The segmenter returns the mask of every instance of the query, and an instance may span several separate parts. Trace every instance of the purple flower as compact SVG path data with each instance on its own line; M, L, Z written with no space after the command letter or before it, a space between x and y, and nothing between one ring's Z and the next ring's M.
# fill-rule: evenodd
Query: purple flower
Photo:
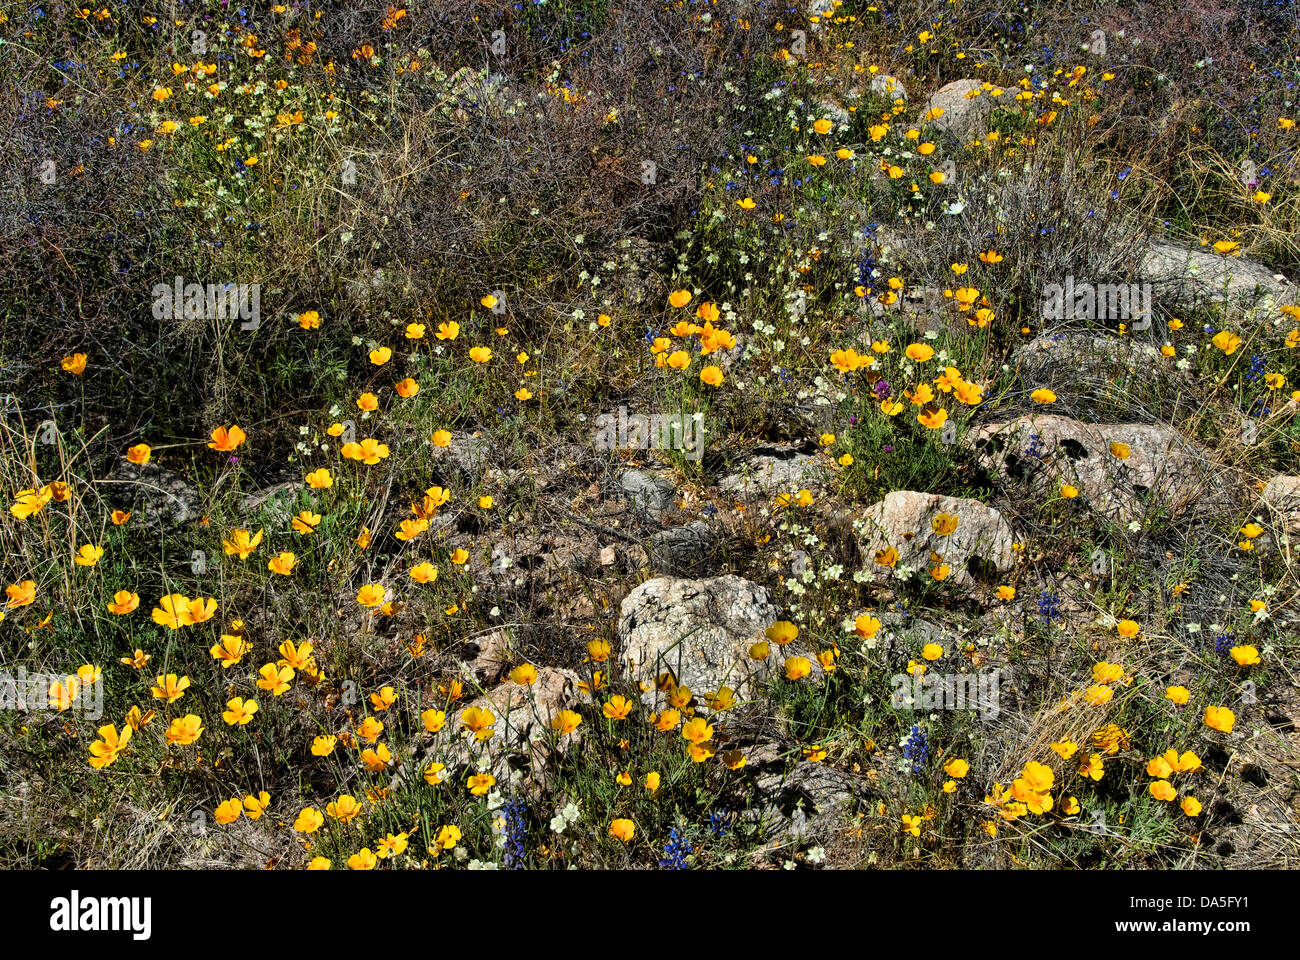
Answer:
M877 400L882 401L892 396L892 389L888 381L881 379L876 382L872 389L876 396Z

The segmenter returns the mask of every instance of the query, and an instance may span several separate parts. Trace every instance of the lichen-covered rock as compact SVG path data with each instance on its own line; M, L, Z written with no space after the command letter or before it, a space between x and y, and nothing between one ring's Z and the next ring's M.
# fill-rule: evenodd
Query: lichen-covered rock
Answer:
M895 76L884 74L877 74L871 78L868 87L871 93L886 97L892 101L901 100L906 103L909 97L902 81Z
M462 775L484 751L474 745L474 734L463 728L461 719L466 709L475 708L490 710L495 719L487 769L502 784L509 783L513 770L526 769L521 785L535 797L546 789L555 747L563 755L581 744L582 728L554 738L551 722L562 710L575 708L579 702L578 674L565 668L540 667L535 682L529 685L505 681L483 696L454 710L448 708L445 726L436 733L422 733L407 761L399 765L394 774L396 782L419 780L430 763L443 763L445 776Z
M653 535L646 544L647 555L653 569L658 572L680 575L697 574L709 561L717 542L713 529L707 521L698 520L684 526L669 528Z
M1300 476L1288 475L1276 475L1266 484L1260 498L1263 506L1275 516L1289 536L1300 536Z
M1009 422L985 424L968 437L986 467L997 471L1008 484L1027 483L1040 497L1058 497L1063 483L1077 488L1081 502L1091 510L1115 522L1127 523L1148 515L1153 509L1174 517L1194 508L1218 508L1231 503L1231 487L1223 469L1208 453L1169 426L1149 424L1087 424L1062 416L1038 414L1023 416Z
M656 518L661 517L673 507L676 495L676 486L666 477L632 469L624 471L620 479L621 490L631 506L635 509Z
M1010 525L996 509L974 500L910 491L892 491L882 501L871 506L857 523L860 547L869 559L892 548L897 552L896 568L927 572L941 564L948 565L953 582L968 585L978 578L984 578L1009 570L1013 561L1013 537ZM952 517L958 521L948 534L943 531ZM941 560L935 561L931 554L937 554Z
M1238 308L1252 307L1269 297L1277 305L1295 303L1300 296L1296 285L1257 262L1244 257L1224 256L1207 247L1152 241L1144 257L1141 270L1143 277L1154 284L1153 299L1166 308L1184 313L1210 304L1227 305Z
M510 664L510 637L501 627L474 634L465 645L466 666L480 683L489 684L497 682Z
M868 796L866 779L821 763L807 762L796 745L767 741L742 750L747 758L745 770L752 779L758 800L745 815L750 819L758 819L763 823L766 839L805 844L824 844L840 836L854 805Z
M100 481L99 485L106 489L108 500L113 507L130 511L135 519L150 531L171 530L188 522L198 520L202 513L202 498L198 487L179 475L151 463L141 466L124 461L111 477Z
M944 85L929 98L923 111L923 116L936 109L944 111L941 115L928 123L939 129L950 133L959 140L966 140L981 132L993 107L993 99L983 89L983 82L975 79L960 79Z
M1092 329L1044 333L1013 350L1012 363L1021 373L1025 398L1037 388L1051 388L1058 398L1052 409L1054 413L1092 422L1132 416L1138 410L1157 410L1171 417L1177 415L1179 405L1189 403L1192 378L1171 359L1163 357L1155 346L1126 337L1112 336Z
M702 580L661 577L645 582L633 590L622 602L618 631L623 659L630 662L630 678L653 683L660 674L671 671L677 682L696 692L711 692L727 685L743 698L751 692L754 680L768 680L778 666L776 654L763 661L753 661L747 651L778 618L765 588L734 575Z
M793 493L819 480L820 466L815 455L790 445L756 447L741 466L722 478L718 485L723 492L740 496L774 495L782 492Z

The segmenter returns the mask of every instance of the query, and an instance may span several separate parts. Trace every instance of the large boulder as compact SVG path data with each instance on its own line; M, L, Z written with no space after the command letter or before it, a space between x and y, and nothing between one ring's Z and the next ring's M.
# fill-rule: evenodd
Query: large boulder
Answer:
M901 80L891 75L882 74L872 76L867 89L872 93L886 98L892 101L900 101L907 102L908 97L906 90Z
M1008 483L1027 483L1040 498L1058 497L1063 483L1078 488L1080 501L1094 512L1114 522L1127 523L1149 515L1154 510L1172 518L1195 508L1219 508L1231 503L1231 487L1220 465L1205 451L1169 426L1152 424L1087 424L1062 416L1035 413L1006 422L983 425L965 439L974 445L984 467L994 470ZM1112 453L1112 443L1126 444L1131 452L1124 460Z
M635 509L657 519L663 516L673 508L676 498L676 486L668 477L632 469L624 470L620 478L620 488L629 505Z
M654 534L645 545L650 564L656 572L680 575L697 575L708 567L718 542L714 529L706 520L696 520L686 525L667 529Z
M775 651L764 661L753 661L747 651L779 617L764 588L734 575L702 580L661 577L647 581L633 590L622 602L618 631L623 659L629 662L629 676L650 686L648 697L653 697L655 679L667 671L695 693L712 692L726 685L743 698L754 692L754 681L770 679L782 659Z
M105 489L107 502L113 507L129 511L133 514L133 521L154 532L174 529L192 521L198 521L203 513L203 497L198 488L186 479L153 463L142 466L123 461L108 478L98 482Z
M1300 297L1296 285L1257 262L1243 257L1223 256L1211 248L1153 240L1144 256L1141 268L1142 277L1153 284L1153 301L1165 308L1185 314L1199 307L1213 304L1241 308L1253 307L1269 298L1277 305L1295 303Z
M1127 382L1131 377L1149 380L1153 367L1161 362L1160 351L1152 345L1114 336L1101 335L1095 330L1046 332L1015 348L1012 356L1028 380L1034 381L1033 386L1054 386L1057 393L1069 388L1079 379ZM1068 371L1070 383L1050 379Z
M1054 411L1088 421L1130 415L1137 409L1150 409L1155 397L1162 404L1161 411L1172 416L1179 403L1187 404L1192 383L1187 373L1178 369L1173 359L1163 357L1155 346L1128 338L1102 334L1095 330L1059 330L1042 334L1016 348L1012 355L1013 365L1019 369L1026 393L1041 387L1053 389L1058 398Z
M468 704L446 709L447 718L444 728L434 735L423 731L411 751L409 760L398 765L394 775L395 783L417 781L431 762L444 764L444 777L459 777L463 787L464 771L486 752L474 742L474 734L462 727L461 718L465 710L474 707L490 710L496 718L487 767L502 787L510 781L513 770L526 768L523 786L532 796L540 795L548 785L553 755L551 748L551 720L562 710L575 709L579 702L579 676L573 671L561 668L541 667L533 684L525 686L507 680ZM581 728L559 738L555 746L563 754L580 745L583 732Z
M767 740L742 750L748 759L744 771L753 783L757 802L741 814L742 819L761 821L766 840L802 845L827 844L840 837L855 807L871 795L869 779L824 764L803 760L798 745Z
M771 496L781 493L794 493L817 482L820 474L817 456L793 445L775 445L755 448L742 464L719 481L719 489L726 493L742 497Z
M975 79L961 79L944 85L930 97L921 113L923 117L935 108L944 111L939 117L927 122L936 128L951 134L959 140L964 141L982 133L993 108L993 100L983 88L983 82Z
M895 570L928 571L937 565L930 555L937 554L950 569L950 576L955 584L970 585L978 578L987 579L1009 570L1013 563L1013 537L1010 525L998 511L978 501L911 491L892 491L882 501L871 506L857 523L860 548L869 559L892 547L898 554ZM940 514L958 518L956 528L946 535L935 528L936 521L943 522Z
M842 5L842 0L808 0L806 7L806 15L810 21L817 19L812 25L813 30L820 32L827 20L833 17L836 9Z
M1300 536L1300 476L1288 475L1277 475L1267 482L1261 494L1261 503L1274 517L1289 536Z
M548 736L552 718L562 710L574 708L578 701L578 674L566 668L542 667L537 669L537 678L531 685L522 685L508 680L471 704L492 710L498 718L498 727L504 735L504 744L512 750L523 750Z

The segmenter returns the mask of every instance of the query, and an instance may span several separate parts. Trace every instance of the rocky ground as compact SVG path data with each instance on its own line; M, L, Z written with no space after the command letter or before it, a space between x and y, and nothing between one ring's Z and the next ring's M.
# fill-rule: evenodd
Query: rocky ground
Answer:
M228 43L212 73L124 11L19 23L34 54L0 81L31 98L19 147L37 161L59 136L102 183L32 184L4 207L15 232L9 314L45 324L5 340L3 672L0 850L10 866L369 868L1290 867L1300 853L1298 597L1290 538L1300 535L1300 291L1296 289L1294 110L1269 88L1252 100L1254 166L1244 175L1191 96L1218 74L1175 77L1157 15L1101 7L1079 22L1041 10L1030 23L893 13L819 0L788 19L752 9L635 11L578 3L491 13L523 51L484 70L463 65L481 40L453 11L307 16L293 4L252 26L213 9L202 22ZM142 295L171 272L258 280L266 315L250 329L210 316L150 322ZM1150 288L1151 315L1051 317L1044 290L1086 279ZM630 414L698 418L694 443L601 434ZM90 200L146 226L91 257L92 228L67 211ZM1074 42L1106 24L1075 59L1026 64L1025 30ZM101 78L97 96L42 80L52 60ZM1221 42L1260 61L1282 55L1251 32ZM1140 121L1187 142L1181 155L1160 156ZM12 679L19 669L57 682L34 695ZM1140 78L1161 68L1180 86L1166 97ZM23 252L69 250L68 272ZM592 57L547 46L568 30Z

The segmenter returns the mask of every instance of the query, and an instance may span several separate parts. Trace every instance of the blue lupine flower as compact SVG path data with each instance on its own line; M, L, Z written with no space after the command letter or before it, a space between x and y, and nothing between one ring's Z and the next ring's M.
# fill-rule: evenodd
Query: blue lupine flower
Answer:
M928 734L918 725L913 725L908 738L903 747L903 756L912 761L912 771L917 774L922 770L929 757L929 743Z
M508 803L504 809L504 816L506 823L506 838L504 862L506 869L523 869L526 852L526 840L527 828L525 816L527 809L526 803L519 799L514 799Z
M1265 368L1266 362L1265 358L1259 354L1253 354L1250 359L1250 365L1245 375L1247 382L1253 382L1258 380L1263 376Z
M1055 619L1059 618L1061 614L1058 602L1056 596L1050 591L1044 590L1041 594L1038 603L1039 616L1049 624Z
M682 870L689 869L689 865L685 858L694 852L693 846L685 837L680 835L676 827L670 830L669 840L664 845L665 856L658 861L661 869Z

